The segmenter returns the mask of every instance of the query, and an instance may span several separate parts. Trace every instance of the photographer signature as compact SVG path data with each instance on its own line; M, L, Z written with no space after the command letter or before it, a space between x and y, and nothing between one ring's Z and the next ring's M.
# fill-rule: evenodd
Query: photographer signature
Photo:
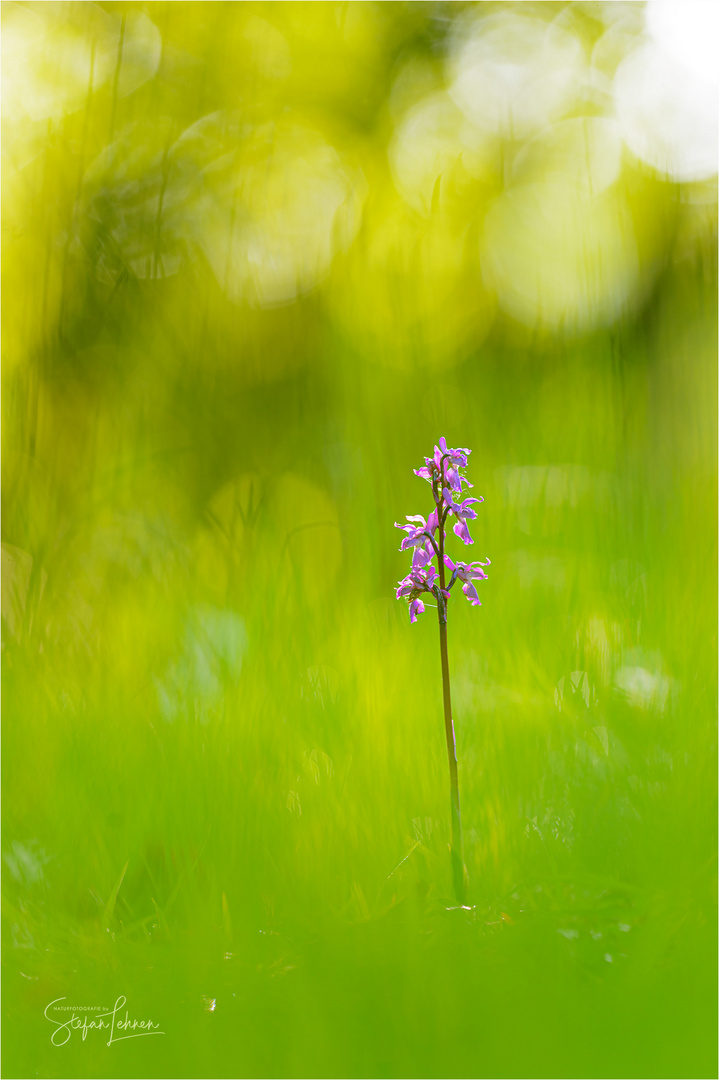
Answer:
M123 1040L150 1035L161 1035L166 1034L159 1030L159 1024L149 1019L131 1019L126 1009L123 1018L120 1014L126 1003L126 997L121 995L117 998L113 1009L90 1017L77 1015L81 1011L95 1011L91 1008L64 1006L58 1003L68 1000L64 997L55 999L46 1006L44 1013L47 1020L55 1026L51 1039L52 1044L59 1047L65 1045L70 1039L73 1032L81 1032L83 1042L91 1030L109 1031L108 1046ZM63 1022L54 1019L47 1013L55 1006L55 1012L70 1011L72 1015L69 1019Z

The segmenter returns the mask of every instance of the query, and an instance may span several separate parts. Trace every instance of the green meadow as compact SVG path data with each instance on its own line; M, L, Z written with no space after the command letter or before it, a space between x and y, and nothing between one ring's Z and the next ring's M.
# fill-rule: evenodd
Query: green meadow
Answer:
M489 65L510 32L553 45L529 50L540 80L506 129L499 106L484 126L467 104L462 66L478 9L464 4L196 3L3 4L3 327L3 1075L7 1077L716 1077L716 183L666 174L616 138L605 99L579 92L593 63L611 84L610 15L591 4L483 4ZM448 607L449 652L469 895L462 909L451 891L449 791L436 611L430 605L414 626L394 589L410 565L394 523L432 509L430 487L413 474L440 437L472 450L467 474L481 497L471 549L449 534L453 558L492 559L475 609L455 589ZM117 1019L152 1021L156 1029L60 1028L110 1011L124 997ZM642 41L641 3L627 8L624 37ZM566 67L561 100L540 89Z

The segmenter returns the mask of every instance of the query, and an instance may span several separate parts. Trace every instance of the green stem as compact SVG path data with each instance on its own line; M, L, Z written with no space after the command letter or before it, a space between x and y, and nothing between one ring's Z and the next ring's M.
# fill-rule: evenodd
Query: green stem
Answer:
M463 844L458 779L458 771L455 734L452 715L447 639L447 598L440 594L438 605L445 731L449 767L451 798L451 844L450 848L453 880L456 899L461 906L466 902L466 872L463 856ZM439 518L438 536L439 540L439 567L440 589L445 590L444 535L446 513Z

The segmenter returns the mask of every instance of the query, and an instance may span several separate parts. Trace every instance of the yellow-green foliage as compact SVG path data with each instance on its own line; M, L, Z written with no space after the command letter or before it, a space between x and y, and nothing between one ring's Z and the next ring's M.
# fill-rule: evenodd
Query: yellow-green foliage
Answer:
M611 79L642 39L642 4L109 3L3 4L3 512L2 581L6 1076L83 1076L709 1076L713 1074L716 612L715 194L712 179L659 165L615 119ZM470 557L493 560L476 610L452 593L449 642L471 909L452 911L448 787L436 621L431 607L414 627L393 591L409 565L392 522L431 509L429 487L413 474L440 435L472 450L470 477L482 497ZM165 1036L108 1047L96 1032L54 1048L43 1010L50 1001L110 1005L123 994L131 1014L161 1020ZM510 110L501 95L504 53L532 78Z

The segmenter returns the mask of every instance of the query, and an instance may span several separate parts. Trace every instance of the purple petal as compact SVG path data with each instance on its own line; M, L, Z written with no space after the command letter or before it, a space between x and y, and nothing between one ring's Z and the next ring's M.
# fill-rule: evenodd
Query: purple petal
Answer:
M461 494L462 490L462 480L456 467L451 467L447 473L447 480L451 489Z
M427 565L431 558L431 555L422 547L417 547L414 552L412 563L413 570L417 569L417 570L421 569Z
M470 582L468 582L462 586L462 590L465 595L471 602L473 606L481 606L481 600L480 602L475 586Z
M401 543L400 551L404 551L417 545L417 538L411 535L407 535L409 536L404 537Z
M445 554L444 557L444 562L447 567L452 571L454 571L457 565L452 560L449 555Z
M432 533L436 531L438 527L438 516L435 508L430 514L426 524L426 531Z
M424 613L425 609L423 602L419 599L416 599L410 603L409 610L411 623L417 622L416 621L418 614Z
M472 544L473 541L470 535L465 521L461 520L456 523L453 528L454 533L466 544Z

